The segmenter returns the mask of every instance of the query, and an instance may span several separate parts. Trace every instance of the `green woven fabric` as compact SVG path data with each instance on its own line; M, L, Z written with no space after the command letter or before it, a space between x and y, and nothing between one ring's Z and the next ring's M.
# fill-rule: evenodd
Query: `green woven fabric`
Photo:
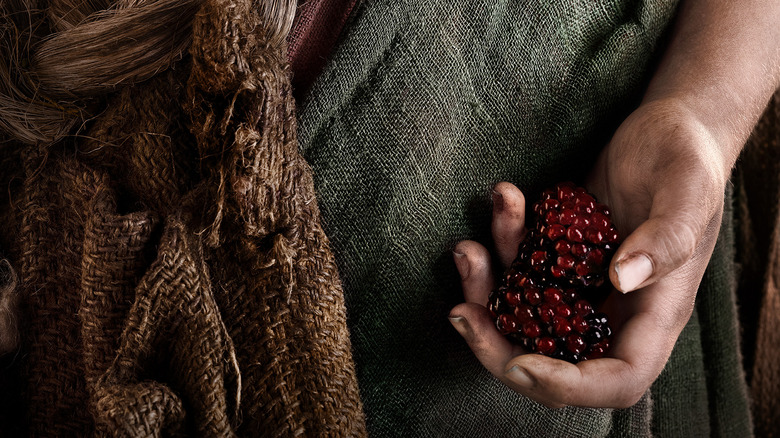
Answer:
M566 408L552 411L510 391L483 369L446 318L450 309L463 300L450 250L457 241L469 238L490 245L490 189L496 182L508 179L530 194L556 181L582 178L620 122L636 106L649 77L654 53L675 11L675 0L408 1L367 1L359 8L326 70L314 86L300 113L300 147L313 169L326 230L330 235L344 282L351 336L369 430L373 436L508 436L553 437L650 436L652 418L665 419L658 409L677 409L667 416L681 421L694 415L709 426L712 411L728 416L731 405L709 401L713 390L705 379L705 363L721 351L702 347L713 340L701 334L712 319L699 312L679 344L672 361L686 366L671 368L657 386L664 403L654 405L649 394L630 410ZM717 296L712 306L734 305Z
M741 362L735 293L737 269L735 265L733 207L728 201L725 206L724 217L715 250L701 284L694 314L675 347L672 357L652 389L655 406L653 430L657 436L746 437L751 436L753 429L749 413L747 390ZM728 187L726 195L727 200L732 200L732 188Z

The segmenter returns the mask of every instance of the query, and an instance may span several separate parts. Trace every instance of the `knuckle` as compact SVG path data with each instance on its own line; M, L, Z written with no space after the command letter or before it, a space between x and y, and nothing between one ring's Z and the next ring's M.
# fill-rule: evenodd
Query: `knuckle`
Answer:
M660 243L662 252L661 256L672 262L674 265L679 265L690 259L694 254L698 244L701 231L699 226L700 218L692 217L692 213L681 213L681 216L671 221L668 225L666 236Z
M556 383L548 383L543 385L544 389L546 389L550 396L550 403L554 404L558 407L562 407L572 405L576 395L577 395L577 387L567 379L556 379Z

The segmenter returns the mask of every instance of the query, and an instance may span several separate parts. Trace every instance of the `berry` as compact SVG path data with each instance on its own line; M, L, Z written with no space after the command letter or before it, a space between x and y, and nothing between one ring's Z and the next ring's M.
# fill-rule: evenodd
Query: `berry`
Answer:
M520 246L516 259L503 277L502 285L490 294L488 308L500 332L527 350L574 363L581 360L595 359L606 355L612 333L605 314L595 313L594 306L588 299L594 298L605 282L606 271L620 237L612 224L609 210L584 189L569 183L562 183L544 191L540 200L534 204L535 222Z

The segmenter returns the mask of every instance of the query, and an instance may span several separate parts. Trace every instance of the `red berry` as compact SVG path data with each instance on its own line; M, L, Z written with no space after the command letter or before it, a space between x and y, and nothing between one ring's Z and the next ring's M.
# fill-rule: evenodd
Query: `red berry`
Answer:
M605 354L612 333L604 315L594 313L593 305L581 298L595 295L591 291L605 281L607 267L620 239L612 223L609 210L584 189L569 183L562 183L543 192L541 199L533 205L535 221L518 250L518 256L505 275L501 286L489 295L488 310L495 319L498 330L526 349L571 362L599 357Z
M540 266L544 264L546 260L548 254L544 251L538 250L532 253L530 258L530 262L531 266Z
M573 222L572 225L580 229L587 229L590 225L590 221L587 217L583 216L577 216Z
M499 331L503 334L507 334L517 332L520 326L520 323L514 315L508 314L501 314L498 319L498 327Z
M552 322L553 318L555 317L555 313L553 307L548 304L543 304L538 308L539 317L541 321L548 324Z
M570 352L577 354L581 353L585 350L586 344L582 338L576 334L572 333L566 337L566 346Z
M608 218L602 213L598 212L594 212L591 216L591 223L594 228L599 231L603 233L607 233L610 229L610 222Z
M542 208L544 211L548 211L553 210L558 208L560 204L558 200L556 199L549 199L542 201Z
M593 210L592 205L593 204L577 204L575 207L575 211L576 213L587 214L591 214Z
M556 348L556 344L553 338L547 337L542 337L537 340L536 344L537 350L541 353L546 355L550 355L554 352Z
M557 195L559 200L564 201L568 201L573 198L575 194L573 185L565 184L559 184L557 187Z
M606 340L591 347L590 351L586 354L586 358L590 360L591 359L595 359L603 357L605 353L609 346L609 342Z
M504 281L506 285L511 287L512 286L518 285L522 276L522 274L518 273L518 272L511 269L505 274Z
M575 201L576 204L587 204L592 209L595 205L595 198L589 194L587 192L585 189L576 192Z
M587 241L596 244L601 244L604 239L603 233L593 228L586 229L585 237Z
M572 225L576 217L576 213L571 209L565 209L560 212L559 218L559 224L566 226Z
M590 272L590 267L586 260L581 260L576 264L575 269L576 274L583 277L589 274Z
M586 255L585 259L590 265L595 266L601 266L604 261L604 254L602 250L598 249L593 249Z
M571 252L574 256L578 257L582 257L586 255L588 251L587 245L583 244L572 244L571 248Z
M564 269L569 269L567 270L573 269L576 262L575 258L573 256L569 255L562 255L564 256L559 256L556 261L557 265Z
M569 333L572 329L571 325L565 317L556 316L553 320L552 326L554 335L558 337L562 337Z
M562 297L561 293L558 289L553 287L549 287L544 290L544 301L549 304L554 305L561 301Z
M582 242L583 240L583 233L581 229L573 225L568 228L566 232L566 236L570 241L575 242Z
M584 300L580 300L575 303L574 308L575 312L579 315L583 316L583 317L593 313L593 309L590 303Z
M522 293L515 291L510 291L505 294L506 302L511 306L515 306L519 305L522 301Z
M559 239L566 234L566 230L564 226L559 224L553 224L548 227L546 235L550 240L554 241Z
M570 319L570 323L573 329L577 332L581 334L586 332L589 327L588 323L587 323L583 317L577 314Z
M554 310L556 315L561 317L568 318L572 315L573 312L571 308L567 304L563 302L560 302L555 305Z
M526 289L524 294L526 302L534 306L535 306L541 303L541 296L537 288L532 287Z
M532 321L528 321L522 325L522 330L524 335L529 338L534 338L538 337L541 333L541 329L537 323Z
M525 304L520 304L515 307L514 313L517 319L522 323L529 321L534 319L533 309L529 306Z
M534 280L526 275L522 275L517 281L517 285L524 288L531 287L534 285Z
M557 224L559 221L559 214L555 211L548 211L545 215L545 221L548 225Z
M563 255L568 254L571 250L572 244L564 240L560 240L555 243L554 249L560 254Z

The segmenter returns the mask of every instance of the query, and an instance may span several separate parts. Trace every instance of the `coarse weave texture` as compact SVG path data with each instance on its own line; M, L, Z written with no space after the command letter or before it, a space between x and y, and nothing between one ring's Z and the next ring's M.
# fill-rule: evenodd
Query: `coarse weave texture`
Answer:
M358 0L299 0L299 6L297 10L294 25L289 37L288 56L293 73L292 82L294 95L300 100L310 88L312 84L322 71L350 15Z
M531 196L543 187L562 180L581 179L616 128L637 103L652 69L652 58L675 11L676 2L660 0L514 1L443 2L412 0L364 2L327 67L313 87L300 113L301 148L313 169L324 220L344 281L353 346L369 431L373 436L574 437L678 436L749 436L751 432L744 384L739 365L729 232L722 236L714 262L703 283L697 311L673 352L670 366L641 402L627 410L568 408L553 411L512 392L486 372L447 320L448 311L463 299L450 251L457 241L470 238L490 246L490 187L503 179L513 182ZM724 309L722 322L712 312Z
M780 437L780 343L780 90L774 96L747 144L738 164L734 178L737 188L739 231L738 253L742 268L739 295L746 342L743 348L751 392L756 435L762 437Z
M269 4L247 0L203 0L192 24L190 53L170 69L145 82L122 88L106 97L101 111L76 134L56 143L27 145L3 138L2 180L10 195L4 202L2 245L19 268L19 295L24 322L20 352L4 357L0 377L0 436L62 436L193 437L228 436L364 436L365 427L347 328L342 289L327 238L322 231L309 168L298 152L295 111L286 59L284 24L267 21Z

